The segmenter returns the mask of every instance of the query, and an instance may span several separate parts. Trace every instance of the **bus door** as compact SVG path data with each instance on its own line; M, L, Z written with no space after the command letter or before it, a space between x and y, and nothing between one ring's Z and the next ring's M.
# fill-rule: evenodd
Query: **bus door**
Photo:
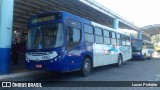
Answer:
M67 42L66 47L66 49L68 54L67 63L69 69L72 70L80 69L81 67L81 60L82 62L81 56L80 56L83 50L82 51L82 46L83 46L81 42L81 34L82 36L81 32L82 34L81 29L81 23L77 21L73 20L71 20L69 19L67 23L66 30L66 44Z

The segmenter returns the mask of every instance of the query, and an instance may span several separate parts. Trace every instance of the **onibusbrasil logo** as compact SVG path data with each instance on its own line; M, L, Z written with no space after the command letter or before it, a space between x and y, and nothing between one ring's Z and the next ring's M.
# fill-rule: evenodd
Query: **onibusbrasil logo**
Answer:
M2 87L42 87L42 84L40 83L35 83L37 82L32 83L28 82L2 82Z

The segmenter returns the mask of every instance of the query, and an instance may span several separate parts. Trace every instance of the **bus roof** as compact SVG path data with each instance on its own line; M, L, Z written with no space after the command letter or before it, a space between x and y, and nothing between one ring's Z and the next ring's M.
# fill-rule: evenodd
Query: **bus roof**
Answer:
M30 25L31 20L36 17L43 15L50 14L58 14L59 13L64 15L64 17L68 17L76 20L78 21L82 21L82 22L90 25L99 27L103 29L109 30L117 33L125 35L130 36L129 34L120 32L119 31L112 28L106 26L92 21L78 16L64 11L55 11L51 12L46 12L39 14L31 16L31 18L29 20L28 25ZM71 17L69 17L69 16L70 16Z

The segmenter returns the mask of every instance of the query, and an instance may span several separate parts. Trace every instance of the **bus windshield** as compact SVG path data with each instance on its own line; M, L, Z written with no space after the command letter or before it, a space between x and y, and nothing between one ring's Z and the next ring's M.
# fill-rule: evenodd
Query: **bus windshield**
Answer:
M40 26L36 26L34 27L29 29L28 34L28 41L27 48L30 49L44 49L58 47L62 46L64 42L64 40L63 27L61 23L55 23L53 24L46 25Z
M132 40L132 51L135 52L140 52L142 50L143 44L142 40Z

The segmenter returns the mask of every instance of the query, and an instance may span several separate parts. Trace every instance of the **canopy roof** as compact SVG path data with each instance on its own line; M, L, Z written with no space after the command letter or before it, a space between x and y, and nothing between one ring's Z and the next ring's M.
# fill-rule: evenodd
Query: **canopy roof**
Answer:
M28 19L33 15L46 12L59 11L66 11L84 18L86 18L93 21L101 24L106 25L110 27L113 27L113 23L115 18L119 19L119 26L120 28L136 30L137 31L140 29L132 23L131 23L113 12L110 10L104 7L93 0L13 0L15 1L14 8L14 20L13 25L14 29L19 30L26 30L27 28Z
M156 24L154 25L150 25L142 27L141 29L146 32L152 35L160 34L160 24Z

